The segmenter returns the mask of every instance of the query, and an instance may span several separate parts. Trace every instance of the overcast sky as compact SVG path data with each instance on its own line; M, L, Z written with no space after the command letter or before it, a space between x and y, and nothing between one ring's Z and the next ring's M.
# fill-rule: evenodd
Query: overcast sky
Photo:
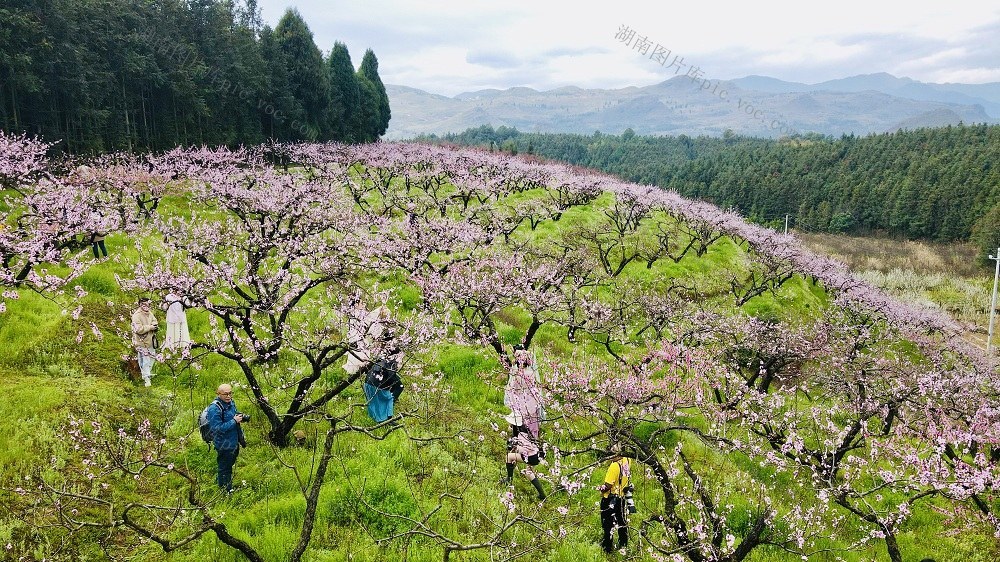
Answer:
M258 0L265 23L274 26L288 7L295 7L307 22L321 51L328 54L336 40L346 43L356 67L367 48L373 49L379 61L379 73L385 83L409 86L449 96L468 91L519 86L545 90L571 85L587 88L615 88L650 85L695 70L708 79L730 79L759 74L790 81L813 83L860 74L884 72L925 82L1000 83L1000 7L983 0L880 2L876 0L825 2L763 0L734 3L706 0L667 2L504 0L430 0L406 2L397 0Z

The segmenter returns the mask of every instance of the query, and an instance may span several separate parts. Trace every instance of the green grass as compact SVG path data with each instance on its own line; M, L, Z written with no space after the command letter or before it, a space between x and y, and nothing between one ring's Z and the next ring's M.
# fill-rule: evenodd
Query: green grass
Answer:
M233 363L221 357L207 357L198 369L171 370L158 364L153 388L145 389L126 380L120 369L121 357L131 350L122 336L136 295L121 292L114 275L127 275L140 252L121 235L107 239L114 258L90 269L75 282L87 291L80 320L72 322L55 302L25 292L0 319L0 411L18 422L0 427L0 482L8 488L55 456L59 458L52 469L57 474L72 454L58 437L69 415L99 415L112 423L130 424L129 407L152 419L168 440L187 439L172 461L194 473L221 520L270 560L284 560L297 540L304 502L296 471L306 479L316 463L315 438L327 425L313 417L302 424L310 436L308 446L275 451L265 442L266 423L260 415L246 429L250 447L243 451L236 466L237 493L228 499L214 495L215 454L201 441L194 424L198 413L213 396L217 383L240 379ZM417 519L434 509L442 493L462 491L462 500L448 500L430 521L441 534L473 541L490 538L476 534L508 516L499 501L505 429L499 417L506 374L491 350L443 342L416 358L427 372L440 374L449 393L426 399L425 417L404 420L411 441L400 431L380 441L349 434L337 436L329 476L320 496L316 528L306 561L379 561L407 556L410 561L441 560L441 546L426 537L380 545L379 540L403 528L404 522L379 511ZM515 477L515 492L528 510L539 510L559 523L566 535L525 556L542 561L608 560L597 546L599 519L592 490L570 498L556 493L539 508L531 500L534 492L522 476ZM667 432L659 444L668 449L683 441L686 454L712 477L710 485L734 506L727 516L737 528L748 524L753 502L733 492L751 480L793 491L799 482L789 473L778 473L740 455L722 455L677 432ZM945 533L946 516L925 507L914 514L898 537L908 559L932 555L938 560L993 560L998 547L994 539L980 535ZM660 288L673 280L713 288L724 287L729 274L743 261L742 247L722 239L699 258L692 253L677 263L663 259L648 270L643 262L630 263L621 277ZM749 315L790 321L819 315L830 302L822 288L796 276L775 292L755 297L743 309ZM242 558L210 534L170 555L151 543L137 547L134 559L176 561L199 560L234 561ZM564 326L545 325L536 333L533 346L541 361L582 352L597 362L610 361L595 342L568 343ZM559 222L545 221L534 232L523 226L514 237L538 242L594 220L611 199L606 194L589 205L568 210ZM394 290L394 302L402 311L417 311L421 305L420 291L397 274L361 280L361 284ZM511 307L497 317L501 340L508 345L521 341L531 320L527 311ZM0 515L0 546L11 540L26 550L30 531L16 516ZM659 509L662 499L655 480L637 477L637 499L644 515ZM367 425L360 388L352 388L335 408L353 404L352 422ZM885 560L884 547L877 542L860 550L838 553L847 561ZM841 550L867 530L852 522L838 539L820 543ZM749 558L755 562L799 560L778 548L761 548ZM208 314L193 309L187 316L195 340L209 331ZM490 548L453 554L453 561L492 560ZM181 199L167 198L161 205L161 212L189 213ZM537 537L532 530L516 528L507 538L524 542ZM101 559L101 553L92 545L80 545L79 559ZM0 493L0 513L14 513L15 500ZM156 251L157 240L144 240L142 252ZM89 332L90 321L105 334L101 340ZM595 487L604 474L599 467L590 476ZM808 506L808 493L788 494ZM236 397L243 409L251 409L245 394ZM411 406L416 397L404 392L402 404ZM283 354L279 364L290 367L294 360ZM554 515L560 506L570 510L563 519ZM639 432L653 432L651 424L639 427ZM540 194L528 192L517 197L526 199ZM616 298L608 289L601 298Z
M420 427L423 431L444 432L460 427L471 430L469 445L442 441L420 446L397 434L382 442L346 437L338 439L336 459L322 497L310 560L380 560L397 555L399 546L379 547L375 541L400 528L400 524L375 513L371 507L410 517L431 508L440 492L456 489L469 479L476 482L460 505L452 505L436 522L437 529L457 537L474 534L479 511L492 511L490 518L503 517L496 498L501 490L494 484L501 471L501 447L491 429L485 411L502 411L499 371L495 359L479 350L447 345L439 353L439 367L453 391L451 398L465 417L436 420L436 427ZM203 373L189 385L159 376L152 390L135 388L112 372L103 377L57 376L6 379L0 387L0 408L22 422L0 430L0 455L6 476L21 474L43 460L38 453L53 446L59 421L73 408L105 413L143 402L154 412L166 393L174 393L168 436L189 435L193 438L187 451L178 460L198 475L206 490L213 486L214 456L193 432L193 419L224 369L218 364L216 373ZM304 501L291 471L276 461L263 439L263 423L247 427L251 446L241 456L236 469L237 482L248 482L227 504L225 522L269 559L282 560L296 540ZM599 520L586 494L570 501L555 497L549 509L568 504L582 520L571 525L571 532L543 555L542 560L603 560L596 542ZM221 547L213 537L208 537L173 555L165 555L153 546L142 547L142 560L239 560L231 550ZM927 538L926 527L937 522L914 519L912 535L904 535L913 552L931 552L959 539ZM736 472L722 459L705 458L701 460L716 467L717 486L738 483L743 469L762 481L772 477L747 463ZM415 541L408 551L413 560L439 560L441 548L427 541ZM643 509L655 509L658 495L654 483L640 479L637 497ZM285 463L308 468L312 458L310 449L291 448L281 453ZM754 560L791 560L785 555L764 550L755 554ZM488 549L461 554L460 560L488 560ZM520 497L531 497L532 491L520 476L515 484ZM849 560L866 560L880 556L878 545ZM965 552L956 544L953 551L974 554L970 547L983 547L976 540ZM32 361L45 361L46 355L32 355ZM476 442L477 433L486 436L486 443ZM12 522L4 521L8 534L13 532ZM664 446L674 444L668 433ZM594 485L601 478L597 470Z

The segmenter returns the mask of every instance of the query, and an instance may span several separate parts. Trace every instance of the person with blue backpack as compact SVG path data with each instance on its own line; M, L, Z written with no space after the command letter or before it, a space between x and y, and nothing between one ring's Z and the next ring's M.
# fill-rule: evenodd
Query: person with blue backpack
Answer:
M367 371L363 385L363 390L366 397L369 416L377 423L384 422L393 416L395 404L404 390L404 386L399 375L400 366L402 359L402 352L395 343L390 341L385 346L383 351L385 355L374 363Z
M249 415L239 412L232 396L232 386L224 383L217 388L217 397L209 406L207 415L212 437L212 442L216 449L218 470L217 477L217 485L228 494L232 492L233 468L241 447L245 447L246 443L242 428L242 423L249 421Z

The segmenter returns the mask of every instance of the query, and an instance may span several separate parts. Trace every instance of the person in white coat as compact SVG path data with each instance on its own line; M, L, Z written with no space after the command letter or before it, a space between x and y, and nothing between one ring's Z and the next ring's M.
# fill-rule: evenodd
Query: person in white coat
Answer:
M139 308L133 312L131 319L132 342L137 354L137 358L141 376L146 387L151 386L152 367L155 362L156 352L156 334L158 327L158 322L151 310L151 303L149 298L143 297L138 300Z
M181 349L186 347L190 347L191 343L185 309L186 306L190 306L190 301L179 296L172 292L165 296L163 305L166 310L166 335L163 347L168 350Z
M386 305L382 305L366 313L363 308L357 308L356 312L350 320L348 335L349 350L346 354L347 358L343 367L348 374L356 374L364 367L380 359L381 350L387 339L391 339L391 333L387 331L387 325L391 320L390 311Z

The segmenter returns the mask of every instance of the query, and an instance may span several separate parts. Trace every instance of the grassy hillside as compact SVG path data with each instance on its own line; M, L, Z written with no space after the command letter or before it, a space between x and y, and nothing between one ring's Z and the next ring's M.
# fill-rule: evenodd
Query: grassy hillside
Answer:
M906 308L886 305L881 296L793 242L716 209L597 176L471 152L441 151L415 144L368 147L306 146L286 148L295 168L275 172L255 154L234 153L225 164L178 165L188 176L139 229L109 237L110 258L93 264L77 281L82 298L20 291L0 318L0 409L19 421L0 430L0 545L12 560L287 560L301 553L303 560L601 560L598 492L611 442L620 440L639 461L631 547L612 559L889 560L894 547L905 559L994 560L1000 548L957 476L967 461L938 452L921 425L943 407L950 416L983 404L943 405L980 372L947 332L946 319L925 318L914 328ZM397 416L380 425L368 418L361 383L341 370L349 306L359 297L366 308L388 301L407 352ZM527 341L539 359L549 412L541 430L547 456L540 470L548 498L537 502L526 478L515 474L512 490L500 483L508 428L502 420L510 345ZM127 319L139 294L161 299L168 290L182 290L198 304L187 312L195 347L189 356L163 356L150 389L127 380L120 366L129 349ZM195 419L221 382L235 382L237 403L254 417L235 469L237 490L229 497L215 488L215 458L195 429ZM306 432L305 444L281 442L268 412ZM310 410L294 410L298 396L312 400L336 390L333 399ZM938 387L912 392L930 367L940 368ZM812 461L837 450L843 465ZM226 323L244 313L247 329ZM939 472L931 478L915 465L925 463ZM993 503L992 489L978 489L978 497Z
M831 256L846 264L849 268L871 284L880 288L897 299L939 309L967 325L968 337L980 347L985 348L988 329L993 276L980 267L976 259L976 250L971 244L953 243L934 243L918 241L904 241L873 237L856 237L829 234L797 233L804 245L819 253Z

